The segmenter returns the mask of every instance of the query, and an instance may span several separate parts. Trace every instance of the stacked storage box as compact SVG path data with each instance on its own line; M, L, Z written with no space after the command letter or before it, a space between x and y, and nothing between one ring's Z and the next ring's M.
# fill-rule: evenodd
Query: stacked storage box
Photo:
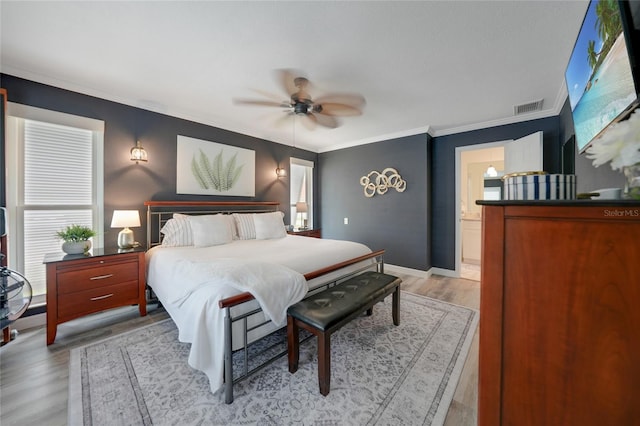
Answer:
M576 175L554 174L547 174L543 172L524 172L522 173L511 173L503 177L504 193L504 199L509 200L555 200L576 199Z

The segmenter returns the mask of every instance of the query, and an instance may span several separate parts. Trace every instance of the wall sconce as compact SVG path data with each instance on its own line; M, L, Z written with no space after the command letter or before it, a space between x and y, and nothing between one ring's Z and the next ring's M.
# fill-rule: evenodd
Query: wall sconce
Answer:
M486 171L486 174L490 177L497 177L498 173L495 167L491 165L490 164Z
M118 235L118 248L131 248L136 246L133 231L128 227L141 227L140 218L138 210L114 210L111 224L111 228L124 228Z
M276 169L276 174L277 178L279 178L286 177L287 173L285 168L281 168L279 167L277 168Z
M131 149L130 153L130 157L131 161L135 161L137 165L140 161L144 162L148 161L147 157L147 153L145 149L140 145L140 141L136 141L136 146Z

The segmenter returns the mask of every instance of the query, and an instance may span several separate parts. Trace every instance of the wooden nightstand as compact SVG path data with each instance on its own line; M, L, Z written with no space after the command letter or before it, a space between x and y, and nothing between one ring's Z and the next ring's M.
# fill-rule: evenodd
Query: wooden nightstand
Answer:
M288 231L288 234L295 235L311 237L317 238L321 238L321 229L308 229L306 230L298 230Z
M45 255L47 282L47 346L55 341L58 324L96 312L117 307L138 304L141 317L146 315L145 272L145 251L141 248L129 249L108 248L104 249L93 249L90 255L67 255L59 253Z

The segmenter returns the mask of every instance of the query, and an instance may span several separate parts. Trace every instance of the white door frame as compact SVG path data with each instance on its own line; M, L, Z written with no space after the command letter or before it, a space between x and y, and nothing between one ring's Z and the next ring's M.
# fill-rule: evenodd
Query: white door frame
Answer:
M460 277L462 259L461 244L461 159L462 152L469 151L480 150L497 147L503 147L513 140L504 140L499 141L456 147L455 150L455 262L454 277Z

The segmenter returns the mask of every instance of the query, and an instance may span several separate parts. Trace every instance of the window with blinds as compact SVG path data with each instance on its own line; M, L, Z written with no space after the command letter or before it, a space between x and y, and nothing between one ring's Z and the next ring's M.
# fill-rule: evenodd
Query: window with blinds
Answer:
M291 222L297 230L305 226L313 230L313 169L314 163L310 161L294 158L290 158L290 191L291 213ZM303 202L307 204L307 212L298 212L296 206L297 202Z
M56 236L56 232L72 224L88 226L100 233L102 232L101 194L102 130L96 130L94 123L83 127L82 116L70 121L81 126L59 124L67 117L58 117L58 113L52 113L51 122L18 117L10 117L9 146L13 149L9 154L17 161L9 170L8 195L8 206L14 214L10 219L10 230L13 237L9 245L9 260L12 267L23 273L32 285L35 296L46 294L46 276L43 261L45 254L60 252L62 241ZM95 247L101 247L100 243L93 242Z

